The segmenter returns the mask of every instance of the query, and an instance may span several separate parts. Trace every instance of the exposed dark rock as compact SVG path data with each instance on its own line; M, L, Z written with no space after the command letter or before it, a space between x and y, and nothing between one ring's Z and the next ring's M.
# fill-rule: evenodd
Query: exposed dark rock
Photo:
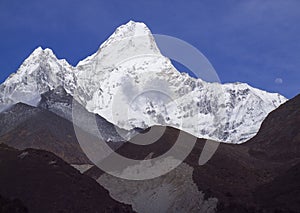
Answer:
M28 213L28 210L19 199L14 199L12 200L5 198L0 195L0 212L3 213Z
M218 205L217 212L237 212L241 213L246 212L300 212L300 172L300 136L300 96L297 96L269 114L256 137L241 145L221 144L211 159L203 166L198 166L198 160L206 140L198 139L194 149L184 161L194 168L193 177L194 182L197 184L199 191L203 191L207 197L216 197L218 200ZM180 131L173 128L168 127L162 137L156 142L150 145L142 146L130 143L125 143L117 152L126 157L139 160L144 159L152 152L152 158L160 155L164 153L173 146ZM96 179L100 177L103 173L99 168L93 167L85 173ZM161 127L151 127L154 128L163 128Z
M2 119L2 126L10 125L15 127L1 136L0 137L0 143L3 143L20 150L30 148L40 149L52 152L65 160L69 163L76 164L80 164L91 163L82 150L77 140L74 129L73 124L69 121L49 111L42 109L31 107L20 102L8 111L0 113L6 120Z
M1 173L0 180L0 194L6 197L14 200L10 204L0 205L2 209L11 206L22 210L14 212L27 212L22 208L21 201L28 208L28 212L33 213L62 212L71 213L76 212L80 213L85 212L132 212L131 207L115 201L110 197L108 192L91 178L82 174L61 159L50 152L32 149L28 149L21 151L10 148L5 145L0 145L0 169ZM18 198L20 201L13 199Z

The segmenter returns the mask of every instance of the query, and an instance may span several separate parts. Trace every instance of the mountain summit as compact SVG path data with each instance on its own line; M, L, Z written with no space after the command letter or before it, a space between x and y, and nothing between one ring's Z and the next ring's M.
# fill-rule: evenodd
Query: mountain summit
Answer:
M41 94L61 86L77 101L89 111L99 115L121 128L128 130L136 128L145 128L155 125L166 125L178 128L201 138L206 138L229 143L239 143L244 142L255 135L259 129L260 125L267 114L288 100L279 94L265 92L242 83L227 84L209 83L202 80L193 78L185 73L180 73L172 64L170 60L161 54L149 29L144 23L131 21L121 26L102 44L97 52L78 63L77 67L73 67L64 60L60 60L48 49L37 48L24 62L16 73L11 75L0 87L0 110L18 102L22 102L36 105L39 101Z
M32 53L23 63L17 71L16 73L10 75L2 85L0 85L0 110L18 102L22 102L31 105L37 105L40 99L40 94L55 88L60 85L63 85L68 92L72 92L74 88L74 82L75 76L71 67L65 59L60 60L55 56L51 49L42 49L41 47L37 47Z

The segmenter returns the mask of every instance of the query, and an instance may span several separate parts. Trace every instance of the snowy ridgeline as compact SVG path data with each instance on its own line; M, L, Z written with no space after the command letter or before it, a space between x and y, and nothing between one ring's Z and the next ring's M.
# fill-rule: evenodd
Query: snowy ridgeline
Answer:
M41 94L61 86L85 108L90 112L97 114L121 128L128 130L135 128L144 128L154 125L166 125L178 128L199 137L230 143L242 143L254 136L258 131L263 120L269 113L287 100L281 95L260 90L243 83L223 84L206 82L200 79L195 79L184 73L177 71L168 59L161 54L150 31L145 24L131 21L121 26L102 44L97 52L78 63L77 67L72 67L65 59L59 60L50 49L37 48L24 62L16 73L12 74L0 87L0 110L4 110L11 105L20 102L35 105L39 104Z

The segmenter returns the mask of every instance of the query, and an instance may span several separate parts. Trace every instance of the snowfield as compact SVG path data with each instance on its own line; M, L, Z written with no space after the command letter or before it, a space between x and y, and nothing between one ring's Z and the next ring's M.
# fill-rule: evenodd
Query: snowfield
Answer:
M288 99L276 93L270 93L252 87L244 83L233 83L223 84L206 82L201 79L192 78L187 74L178 72L169 59L161 54L149 29L145 24L131 21L119 27L100 47L96 53L79 62L77 66L73 68L65 59L59 60L50 49L37 48L24 62L16 73L12 74L0 87L0 110L18 102L22 102L36 106L40 100L40 94L61 86L90 112L97 114L119 127L128 130L136 128L145 128L154 125L168 125L185 131L197 137L229 143L242 143L254 136L258 131L262 122L268 114Z

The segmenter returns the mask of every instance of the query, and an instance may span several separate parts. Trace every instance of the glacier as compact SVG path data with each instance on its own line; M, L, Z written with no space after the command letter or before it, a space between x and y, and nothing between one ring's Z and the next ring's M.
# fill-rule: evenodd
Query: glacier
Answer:
M268 92L254 88L245 83L232 83L222 84L214 82L206 82L200 78L196 79L178 71L167 57L162 55L149 28L143 23L131 21L117 29L99 48L97 52L81 61L74 68L65 59L58 59L50 49L37 48L24 62L16 73L12 74L0 87L0 110L18 102L22 102L32 105L39 104L41 94L61 86L79 103L88 111L99 115L120 128L127 130L131 130L135 128L146 128L155 125L171 126L180 129L200 138L205 138L227 143L242 143L253 137L258 131L262 122L268 114L288 99L279 94Z

